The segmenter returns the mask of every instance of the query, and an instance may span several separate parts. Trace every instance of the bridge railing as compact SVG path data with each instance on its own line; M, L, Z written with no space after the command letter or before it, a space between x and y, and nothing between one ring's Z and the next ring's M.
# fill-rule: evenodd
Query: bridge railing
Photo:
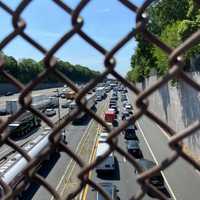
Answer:
M149 109L147 98L169 81L175 78L182 79L195 89L200 92L200 85L186 75L182 69L184 62L183 53L200 41L200 30L193 34L179 46L174 49L163 42L156 36L147 30L148 17L145 13L146 9L155 1L147 0L139 7L127 0L118 0L122 7L126 7L134 16L136 13L136 27L126 32L128 33L119 41L115 45L112 49L107 49L98 43L95 39L91 37L83 30L84 24L84 20L81 16L82 10L90 4L90 0L83 0L73 9L61 0L53 0L53 2L63 10L67 15L71 17L71 29L64 34L51 49L47 49L26 32L26 28L28 24L22 16L25 9L29 6L32 0L22 0L14 11L4 1L0 1L0 8L10 16L12 20L13 30L0 41L0 51L3 51L15 38L20 37L35 49L43 55L44 69L36 78L27 84L23 84L3 68L5 62L3 56L0 59L0 74L17 88L20 93L19 102L22 108L9 119L0 121L0 134L1 132L0 142L1 146L5 144L11 147L28 161L28 165L24 171L27 180L36 182L44 187L57 199L61 199L59 193L52 187L50 182L48 182L35 171L35 166L51 153L53 147L69 155L82 169L78 176L82 184L72 193L65 199L74 199L82 190L87 184L94 188L106 197L106 193L101 190L99 184L89 179L88 172L95 168L100 161L96 161L89 165L85 165L81 158L76 155L69 147L69 146L61 141L59 135L62 129L67 125L83 110L88 113L91 117L104 127L109 128L105 122L96 114L91 110L86 107L83 100L86 94L100 82L110 74L127 87L136 95L135 104L137 108L132 117L115 130L111 130L111 133L108 142L110 146L110 152L115 151L122 155L141 173L137 180L138 184L141 185L140 189L137 194L133 194L132 199L141 199L145 194L148 188L151 188L160 199L168 199L146 180L157 172L162 170L163 171L174 163L180 157L181 157L200 171L200 165L191 157L183 151L182 141L196 130L200 128L200 122L195 123L177 135L177 132L151 111ZM117 64L115 57L116 53L135 37L137 33L141 33L142 37L163 50L169 59L169 71L153 85L143 91L139 90L135 85L129 82L117 72ZM169 145L173 153L166 158L164 158L162 163L147 173L143 173L142 169L137 160L132 157L119 146L114 139L127 127L130 122L134 122L144 115L164 129L170 135ZM75 83L57 69L56 64L58 61L54 55L64 44L68 43L74 35L79 37L86 42L100 54L104 57L104 71L97 77L84 87L79 89ZM55 124L32 106L31 105L31 91L47 77L51 72L56 76L73 90L77 93L76 102L79 106L79 110L72 112L58 124ZM50 145L37 157L31 158L19 145L9 138L9 134L6 130L9 124L15 121L25 110L28 110L41 118L53 130L50 137ZM17 185L15 190L1 178L0 184L4 191L3 199L11 199L19 192L25 188L24 184ZM109 152L101 159L105 159ZM4 31L3 26L1 31Z

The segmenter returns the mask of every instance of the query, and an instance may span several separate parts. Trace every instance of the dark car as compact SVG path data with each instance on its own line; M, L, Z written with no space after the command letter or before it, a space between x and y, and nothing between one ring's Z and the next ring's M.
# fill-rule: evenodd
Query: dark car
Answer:
M166 189L165 187L164 180L162 175L159 171L158 173L154 175L149 178L149 183L156 187L156 188L162 192L163 191L164 193ZM144 159L143 158L138 161L138 162L143 171L146 171L151 169L152 168L156 166L156 163L150 160ZM156 197L156 196L155 192L150 189L148 189L147 192L150 196L155 197Z
M6 91L5 96L10 96L14 94L14 92L7 92Z
M99 184L101 187L108 195L112 200L118 200L120 199L117 195L118 190L117 189L116 185L112 184L114 183L108 182L101 182L103 183L99 183ZM96 200L105 200L105 199L98 191L97 193Z
M143 158L142 157L142 153L139 146L139 142L136 140L128 140L127 143L127 149L128 153L129 153L134 157L137 159Z
M0 116L9 114L6 109L0 109Z
M138 140L138 138L136 134L135 127L134 126L130 126L124 130L124 139L129 140Z
M128 111L122 111L122 114L121 119L124 120L128 119L129 117L130 116Z
M115 96L115 95L111 97L111 100L116 100L117 101L118 100L118 96Z
M109 107L114 109L116 114L120 113L119 112L118 109L116 105L111 105L111 107Z

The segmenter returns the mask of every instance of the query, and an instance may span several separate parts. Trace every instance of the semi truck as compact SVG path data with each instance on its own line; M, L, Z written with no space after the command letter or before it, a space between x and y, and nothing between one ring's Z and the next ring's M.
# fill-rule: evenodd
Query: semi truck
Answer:
M26 112L19 116L14 122L9 124L8 126L8 130L10 134L9 137L14 140L17 140L23 137L25 137L37 130L37 129L41 124L41 119L37 116L28 111L26 111Z
M43 111L47 108L51 108L54 107L54 108L58 107L59 104L58 99L57 97L49 97L45 95L40 95L38 96L33 96L32 99L32 106L33 106L37 109ZM10 114L16 113L19 110L21 106L18 102L18 100L8 100L10 101L6 101L6 112Z
M4 162L0 164L0 176L2 181L10 186L12 190L15 190L16 186L17 186L25 181L26 186L25 189L29 189L28 188L30 184L30 181L27 181L26 177L23 172L24 172L24 170L28 165L29 164L27 160L19 153L14 153L14 155L12 155ZM31 159L37 158L50 144L49 138L51 133L52 132L46 131L44 131L38 136L34 139L27 143L23 146L23 149L28 155ZM2 199L5 194L4 188L0 185L0 199L1 197ZM38 170L42 167L43 163L43 161L39 161L35 167L36 170ZM65 136L63 132L60 135L60 140L65 143L66 143ZM46 159L47 160L51 159L51 155L55 153L59 155L59 152L56 150L50 154ZM18 193L16 197L13 199L21 199L20 197L21 193Z
M96 100L96 95L94 94L89 94L85 97L86 101L86 107L90 109L93 109L94 111ZM73 123L76 124L81 122L85 122L84 121L88 116L86 112L83 112L81 111L76 118L76 119L73 120ZM73 103L70 103L69 107L70 111L75 110L73 109L78 109L78 107L75 101L71 102Z

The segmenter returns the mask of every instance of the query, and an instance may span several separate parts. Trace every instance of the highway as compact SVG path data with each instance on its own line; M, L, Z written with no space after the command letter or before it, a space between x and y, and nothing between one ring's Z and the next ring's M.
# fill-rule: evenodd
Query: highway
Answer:
M45 127L46 128L47 127L46 123L42 122L41 121L41 125L38 130L31 133L25 137L15 142L20 146L33 139L43 132ZM56 89L46 89L44 90L39 90L34 92L34 95L39 95L44 94L49 96L55 94L55 92L52 92ZM10 153L12 150L9 146L5 145L3 145L0 149L1 154L0 159ZM61 106L66 100L61 98L60 99L60 117L62 118L68 111L67 109L63 109ZM58 108L56 108L56 115L50 117L50 121L51 119L53 123L54 122L58 121L59 117L58 112ZM16 97L12 97L15 95L9 96L10 98L10 100L12 100ZM5 99L1 102L5 103L6 100ZM3 118L7 116L5 116L0 116L0 118ZM0 97L0 99L3 98L5 97Z
M47 89L37 90L32 91L31 95L34 96L41 95L45 95L43 94L48 95L49 95L49 96L53 94L55 94L55 92L54 91L58 88L51 88ZM3 108L5 106L5 102L9 100L14 100L18 99L18 98L20 94L21 93L15 93L15 94L8 96L0 96L0 108Z
M114 153L116 160L116 165L117 167L114 173L114 175L108 176L109 175L98 177L94 169L92 172L90 178L97 183L106 182L111 182L115 185L117 186L118 192L118 196L121 200L130 199L134 194L135 196L140 188L136 181L137 175L136 173L135 175L135 170L133 166L127 161L125 157L116 152L114 152ZM144 158L151 160L153 160L153 158L145 142L140 130L138 128L137 132L137 135L140 142L140 148L142 152ZM87 200L96 199L96 191L94 191L90 186L87 191L85 197L84 195L79 199L83 200ZM126 146L126 140L125 140L123 135L121 133L118 137L118 145L126 151L127 151ZM165 183L166 189L165 193L168 197L170 196L168 187ZM145 195L143 199L146 200L153 199L153 198L147 195ZM122 106L120 100L118 100L119 109L120 111L122 110ZM118 117L118 121L120 121L121 117L120 113L119 111Z
M74 187L78 186L79 182L75 180L74 176L75 177L79 170L78 171L76 167L73 167L74 163L69 156L65 153L61 153L61 156L56 160L54 165L50 166L50 170L48 172L48 169L44 170L40 170L42 176L46 177L45 179L58 191L63 195L67 195L70 191L73 191ZM95 133L96 127L97 127L97 123L93 120L92 120L85 125L77 126L71 125L67 126L66 137L69 147L75 152L79 154L82 158L84 161L85 154L83 155L84 146L87 141L87 140L92 139L89 137L85 137L89 134ZM44 200L48 200L53 199L50 193L43 187L39 187L39 189L36 185L27 190L27 191L24 195L24 199L30 199L37 200L39 199ZM97 105L97 112L100 113L103 111L107 100L103 101ZM70 184L72 184L73 181L73 187L70 187L70 185L66 184L66 182ZM81 153L78 149L82 149Z
M190 200L188 199L198 200L200 195L199 187L200 185L200 174L191 166L187 162L180 158L174 163L174 164L162 172L165 181L165 185L166 189L165 194L169 199L180 200ZM167 143L169 135L161 133L163 130L150 120L144 116L138 120L137 124L138 128L137 133L140 143L140 147L142 151L144 158L151 160L158 164L162 162L163 159L171 155L172 152ZM114 183L117 187L118 191L118 195L121 200L130 199L132 195L136 195L138 190L140 186L136 182L136 178L137 176L134 172L134 167L123 157L116 152L115 151L115 155L117 163L117 169L114 176L97 177L96 171L92 171L90 178L98 183L103 182L110 182ZM87 194L82 196L81 200L85 200L96 199L96 191L89 187L83 193ZM124 139L121 134L118 138L119 146L126 150L126 144ZM129 100L134 106L134 96L129 90ZM146 194L143 199L153 199Z
M173 192L174 199L181 200L190 200L188 199L198 200L200 196L200 192L199 188L200 184L200 174L189 164L181 158L179 158L175 163L164 171L164 175L171 189L171 192ZM168 143L168 137L167 133L163 134L163 130L161 129L154 123L149 119L144 116L138 121L140 129L143 134L142 133L143 138L148 146L149 150L151 151L151 155L156 162L159 163L165 158L171 155L172 151L169 147L167 143ZM134 98L133 94L130 94L131 99L132 101L132 105L134 102Z
M165 182L165 193L169 199L178 200L198 200L200 195L200 173L198 172L185 161L183 159L179 158L174 164L162 172ZM76 176L80 170L76 163L68 156L64 153L60 153L60 157L53 157L50 161L45 163L38 173L46 179L59 193L63 198L76 188L77 188L80 183ZM144 158L151 160L157 163L161 163L164 159L172 154L172 152L168 145L169 136L161 129L147 117L143 116L137 122L137 135L140 142L139 144ZM88 164L96 158L92 156L96 150L97 145L95 141L99 132L101 131L101 127L94 120L90 120L87 124L77 126L70 124L65 128L65 132L69 147ZM129 199L134 195L136 195L140 187L136 181L137 175L133 166L122 156L115 152L114 153L117 167L114 175L97 177L95 170L90 173L90 178L98 183L103 182L112 182L118 188L118 195L121 200ZM40 187L36 184L33 184L23 195L20 199L27 200L31 199L38 200L53 200L52 196L44 187ZM84 200L96 200L96 191L89 187L86 187L80 195L75 199ZM110 96L110 93L106 99L97 104L97 114L102 117L106 109L107 109ZM24 143L38 136L47 125L43 122L41 128L36 132L28 137L23 139L18 142L20 144ZM122 133L118 137L118 145L126 151L126 141ZM134 105L135 95L129 91L127 95L131 104ZM118 102L119 108L118 120L120 123L121 117L121 111L123 107L119 98ZM57 114L50 118L54 123L58 120L58 109L56 109ZM69 111L67 109L60 108L61 117L65 115ZM0 149L1 154L10 151L5 145ZM148 200L153 199L153 198L146 194L143 199ZM60 107L65 100L60 98ZM53 88L48 94L53 94ZM45 92L39 91L39 95ZM118 97L120 97L120 92L118 92Z

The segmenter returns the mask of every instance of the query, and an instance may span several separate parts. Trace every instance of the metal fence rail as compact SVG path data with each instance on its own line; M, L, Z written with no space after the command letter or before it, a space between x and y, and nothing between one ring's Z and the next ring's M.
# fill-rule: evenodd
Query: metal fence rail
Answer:
M152 189L160 199L168 199L160 192L146 180L158 171L164 170L175 162L180 156L196 168L200 170L200 165L192 158L183 152L182 147L182 140L195 132L195 130L200 128L200 122L194 124L177 135L175 131L148 109L148 103L146 99L153 93L173 78L178 77L186 82L200 92L200 85L195 82L183 72L182 67L184 62L182 54L197 43L200 39L200 30L195 33L178 47L174 49L168 46L153 34L147 30L148 17L145 13L146 9L154 0L146 0L140 8L127 0L119 0L120 3L136 15L136 27L128 32L111 50L107 50L96 41L84 32L82 28L84 20L81 16L81 11L91 2L88 0L82 0L75 9L71 9L68 5L61 0L53 0L65 13L71 17L71 29L63 35L51 49L46 49L39 43L26 33L26 20L21 17L22 13L31 2L31 0L22 0L16 10L12 10L6 3L0 1L0 7L9 14L12 18L13 31L4 38L0 43L0 51L1 51L17 37L21 37L33 47L44 55L43 59L45 67L42 73L38 74L37 78L26 85L23 84L4 69L4 60L0 57L0 74L4 76L8 81L17 87L20 92L19 101L23 107L9 119L4 121L0 121L0 131L1 135L0 140L1 145L5 144L8 145L21 154L29 163L24 172L27 180L36 182L44 187L53 195L55 199L62 199L51 185L35 172L35 166L56 148L60 151L64 152L70 156L82 169L78 176L81 181L80 186L65 199L74 199L87 184L99 191L107 199L109 199L98 184L89 179L88 174L90 170L94 169L96 165L104 159L110 152L115 151L124 156L140 173L137 180L141 187L137 194L133 194L132 199L142 199L148 188ZM88 112L91 117L109 130L109 128L102 119L84 105L84 96L109 74L112 75L136 94L136 102L137 109L132 118L113 131L108 140L110 149L104 157L88 166L84 165L81 159L65 144L59 138L59 131L73 120L81 110ZM141 33L143 37L164 51L169 58L170 68L167 74L150 87L143 91L141 91L134 85L123 78L116 70L115 54L129 41L135 37L136 33ZM113 139L118 136L123 129L127 127L129 122L134 122L144 115L147 116L166 131L170 136L169 144L173 153L163 160L161 164L150 171L143 173L141 168L137 161L115 143ZM67 77L56 68L57 59L53 56L59 49L71 39L76 34L104 56L105 71L94 80L81 89L80 89ZM73 90L77 92L76 102L79 106L79 110L72 113L58 125L54 125L50 120L37 110L31 106L31 99L30 92L45 78L52 72ZM35 159L31 159L24 150L13 141L8 138L9 134L6 130L8 124L15 121L26 109L38 116L53 129L50 139L50 146ZM17 186L14 192L10 186L0 179L0 185L4 188L5 192L4 199L11 199L26 186L23 183Z

